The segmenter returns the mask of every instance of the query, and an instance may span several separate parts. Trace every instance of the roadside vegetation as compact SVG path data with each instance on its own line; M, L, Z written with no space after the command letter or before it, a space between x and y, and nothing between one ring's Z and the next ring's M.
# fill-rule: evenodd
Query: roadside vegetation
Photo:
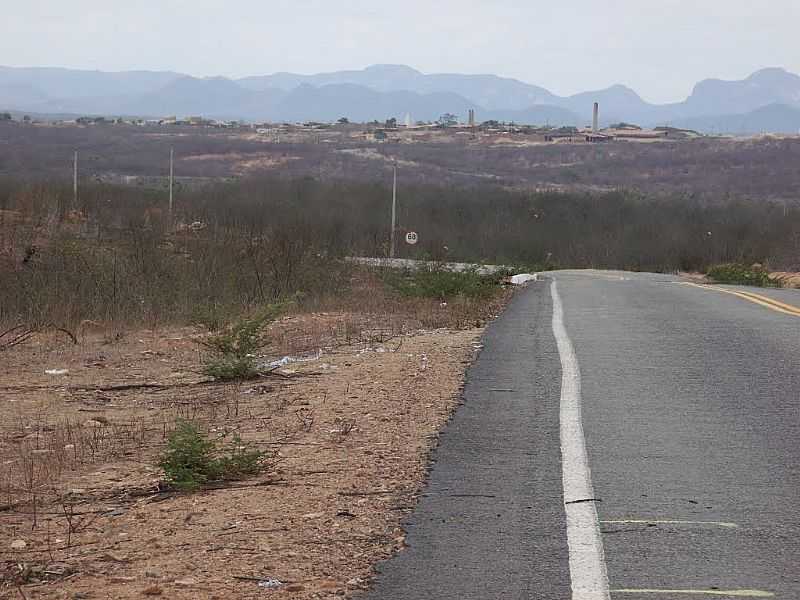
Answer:
M266 332L266 327L285 311L286 304L271 304L260 310L254 315L240 320L218 333L202 339L198 342L208 350L208 356L204 358L203 373L217 380L244 380L256 378L263 372L263 368L259 368L256 353L269 343L269 338Z
M218 440L211 439L203 432L198 424L181 419L177 423L175 430L169 436L166 448L159 461L159 466L163 469L167 482L182 491L195 491L206 483L218 481L233 481L256 475L266 467L267 454L248 445L234 432L224 444L226 436L221 436L223 444Z
M426 298L436 299L444 303L454 299L486 300L495 294L503 279L511 274L508 270L502 269L491 274L481 274L476 267L460 272L447 269L441 264L434 263L430 266L414 270L399 271L391 269L386 269L383 274L383 279L390 288L405 297Z
M710 137L676 143L554 144L513 145L492 143L434 142L382 145L344 139L334 143L317 143L318 131L310 132L305 143L296 138L285 138L275 144L268 138L203 128L92 125L81 127L42 127L0 122L0 167L0 176L70 181L73 150L80 150L81 172L112 182L128 176L159 180L162 188L166 181L170 148L175 149L176 171L181 185L190 186L213 179L268 174L291 181L311 177L328 181L345 179L370 185L391 180L391 165L387 158L396 157L400 162L401 199L408 196L401 191L408 185L431 185L463 188L490 181L507 188L570 191L605 191L622 188L639 190L645 193L710 200L732 197L758 200L772 198L796 200L800 179L800 140L795 137L736 140Z
M369 186L276 180L215 185L181 193L172 216L165 210L163 193L153 189L84 184L76 205L69 187L42 181L0 181L0 345L9 398L7 418L0 430L0 495L0 528L24 559L0 561L0 590L68 577L73 571L46 572L50 563L74 559L74 546L99 532L94 521L117 518L138 498L229 486L233 481L265 475L252 486L268 481L279 450L308 435L314 447L343 442L358 427L350 414L332 414L341 402L354 402L349 381L340 386L343 398L327 401L328 388L306 399L291 369L276 370L270 364L324 350L330 363L338 353L380 348L384 355L403 345L414 346L406 334L426 330L475 328L497 313L508 295L496 278L489 280L470 273L451 275L442 270L420 276L422 292L404 293L404 284L393 285L380 271L345 260L354 253L386 254L388 235L385 220L369 212L383 210L385 191ZM103 486L121 509L99 509L93 492ZM98 474L105 466L128 473L123 479ZM92 348L76 365L62 363ZM416 355L437 352L430 341ZM56 389L67 391L69 402L58 401ZM37 556L29 554L35 538ZM335 369L350 369L343 361Z
M800 211L792 204L736 198L710 190L698 197L671 190L619 190L558 187L564 178L586 183L588 172L630 157L626 147L620 157L602 157L569 170L558 167L559 182L534 193L514 185L469 185L425 172L402 189L398 211L400 240L408 230L419 233L419 245L398 247L400 257L431 260L430 268L402 271L363 267L346 258L388 255L390 190L359 175L357 182L306 178L309 164L289 163L282 177L186 185L178 190L173 214L167 213L165 189L82 182L76 203L70 186L40 178L0 180L0 357L8 360L9 417L0 430L0 503L1 525L15 544L38 536L37 546L16 545L14 559L0 562L0 583L16 586L69 577L67 570L43 571L48 564L75 557L74 549L97 531L95 519L116 519L139 503L157 503L178 491L222 487L253 476L264 484L289 444L310 448L304 477L331 477L331 495L339 493L342 450L366 453L347 467L389 466L375 457L374 448L397 444L385 457L425 445L397 433L416 423L409 415L457 394L458 377L475 343L462 332L455 358L440 350L437 330L425 344L406 334L423 330L472 329L498 313L509 294L501 284L510 271L447 270L446 262L525 266L513 271L582 267L705 272L715 281L767 285L767 273L754 262L800 271ZM536 171L534 150L485 149L470 155L513 165L507 176ZM315 363L303 385L319 385L309 394L291 372L269 372L283 358L299 358L324 348L327 356ZM458 158L426 146L412 151L446 167L456 167ZM370 499L376 484L383 488L387 471L378 471L353 492ZM561 164L593 149L547 149L549 158ZM325 164L340 175L350 164L344 153ZM442 421L435 420L416 439L427 441ZM362 437L378 426L387 430L368 444ZM87 348L86 355L66 366L57 363ZM451 387L436 388L443 372L450 373ZM368 370L384 358L391 373ZM138 148L142 162L134 172L153 170ZM34 548L43 569L30 570ZM193 510L173 529L185 531ZM207 152L219 149L220 140L209 140ZM35 150L23 144L19 157ZM316 462L327 451L329 463Z
M708 270L707 275L709 279L716 283L746 285L761 287L781 287L781 282L771 278L769 270L760 264L754 264L750 266L737 263L715 265Z
M164 193L157 190L99 184L83 185L76 207L69 186L0 180L0 323L9 327L18 325L62 327L72 331L86 324L153 327L165 324L204 323L214 331L274 303L291 300L295 311L311 311L357 300L361 269L343 259L349 255L386 256L390 190L370 184L270 179L211 185L180 193L172 218L166 210ZM400 231L416 231L421 241L415 248L401 244L401 257L508 265L525 264L559 268L587 267L672 272L679 270L705 272L715 265L762 263L789 271L800 269L800 209L766 201L650 196L631 191L519 193L491 186L456 189L429 185L406 188L399 210ZM452 274L442 270L383 277L384 292L411 299L479 298L493 287L475 273Z

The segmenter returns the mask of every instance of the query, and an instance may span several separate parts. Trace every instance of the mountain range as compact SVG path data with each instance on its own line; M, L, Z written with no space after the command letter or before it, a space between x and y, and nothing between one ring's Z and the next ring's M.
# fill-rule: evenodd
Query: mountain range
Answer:
M344 116L353 121L384 120L393 116L402 121L407 113L415 120L432 121L447 112L465 119L469 109L475 110L478 120L514 121L521 124L584 125L590 121L593 102L600 102L602 124L624 121L646 126L667 125L726 133L756 133L762 131L796 133L800 130L800 76L779 68L765 68L740 81L709 79L699 82L684 102L654 105L643 100L635 91L622 85L561 97L542 87L494 75L426 74L403 65L375 65L364 69L309 75L283 73L234 79L221 77L197 78L174 72L129 71L125 72L86 71L57 68L20 68L0 66L0 110L26 111L42 114L84 114L152 117L200 115L211 118L285 122L306 121L332 121Z

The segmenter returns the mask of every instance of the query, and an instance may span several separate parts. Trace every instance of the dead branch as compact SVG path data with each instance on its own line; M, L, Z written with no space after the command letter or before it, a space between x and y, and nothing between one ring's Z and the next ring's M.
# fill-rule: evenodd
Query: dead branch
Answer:
M8 350L25 342L35 335L49 329L66 334L70 339L74 345L77 345L78 341L76 336L72 332L65 328L50 323L39 327L33 327L25 325L16 325L4 331L0 332L0 351ZM2 338L6 338L5 342Z
M242 547L232 546L216 546L218 547L213 547L206 550L208 552L214 552L222 550L234 550L244 552L254 552L252 553L260 552L260 550L255 548Z
M0 333L0 351L7 350L23 343L35 334L35 330L27 329L22 325L18 325ZM2 340L6 337L6 341Z
M285 480L279 479L274 480L269 480L252 483L242 484L238 484L224 483L208 485L203 487L203 491L222 491L261 487L276 485L282 485L286 483Z
M396 493L392 490L387 490L383 491L365 491L343 492L338 492L338 495L348 497L374 496L383 495L388 495Z

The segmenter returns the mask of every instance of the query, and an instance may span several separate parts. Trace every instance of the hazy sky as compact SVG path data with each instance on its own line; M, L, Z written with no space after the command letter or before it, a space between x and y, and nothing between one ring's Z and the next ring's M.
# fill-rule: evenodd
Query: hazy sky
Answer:
M305 73L357 68L376 63L404 63L426 72L494 73L541 85L561 95L623 83L635 88L646 100L661 102L682 100L696 81L710 76L737 80L764 66L781 66L800 73L800 0L485 0L227 0L69 0L0 0L5 5L0 26L0 64L15 66L56 66L108 70L175 70L198 76L240 76L285 71Z

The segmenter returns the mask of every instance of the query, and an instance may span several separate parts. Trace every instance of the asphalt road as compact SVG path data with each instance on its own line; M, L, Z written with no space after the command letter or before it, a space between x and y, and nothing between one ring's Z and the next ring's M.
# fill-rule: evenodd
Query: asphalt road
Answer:
M382 565L368 600L569 599L679 600L771 597L800 600L800 308L799 291L691 286L668 276L614 272L562 271L529 286L487 330L483 351L469 371L463 402L441 439L424 497L406 523L408 548ZM584 438L593 496L579 500L593 505L591 528L570 520L568 537L564 488L576 469L567 448L577 436ZM553 300L563 307L563 323L577 362L575 382L569 383L563 344L556 345ZM580 588L589 568L576 555L595 552L603 563L604 589ZM563 402L577 382L580 428L564 427ZM590 528L600 532L593 545Z

